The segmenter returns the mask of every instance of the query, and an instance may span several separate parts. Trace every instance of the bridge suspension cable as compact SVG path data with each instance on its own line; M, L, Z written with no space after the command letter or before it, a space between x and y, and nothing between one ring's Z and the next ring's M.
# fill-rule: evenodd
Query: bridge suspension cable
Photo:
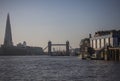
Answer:
M45 50L49 47L47 45L43 50Z

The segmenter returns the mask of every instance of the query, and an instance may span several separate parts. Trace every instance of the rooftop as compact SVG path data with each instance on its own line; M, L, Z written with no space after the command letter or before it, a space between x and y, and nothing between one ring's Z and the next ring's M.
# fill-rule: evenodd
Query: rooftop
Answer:
M105 36L103 35L115 34L120 34L120 30L108 30L104 31L99 31L95 32L95 33L94 37Z

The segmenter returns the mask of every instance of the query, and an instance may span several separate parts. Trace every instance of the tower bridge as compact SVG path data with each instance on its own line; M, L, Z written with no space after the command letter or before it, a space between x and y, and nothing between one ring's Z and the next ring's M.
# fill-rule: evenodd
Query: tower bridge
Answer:
M70 55L70 51L71 45L70 47L69 41L65 41L67 42L64 44L52 44L51 40L50 42L49 40L48 45L42 50L46 50L48 47L48 53L49 55L53 55L52 48L52 46L65 46L66 48L66 53L65 51L66 56L69 56Z

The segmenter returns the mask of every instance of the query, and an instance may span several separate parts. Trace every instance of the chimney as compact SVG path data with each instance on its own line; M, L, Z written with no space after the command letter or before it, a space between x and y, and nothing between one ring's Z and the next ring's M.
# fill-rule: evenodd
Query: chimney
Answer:
M89 34L89 38L92 38L92 36L93 35Z

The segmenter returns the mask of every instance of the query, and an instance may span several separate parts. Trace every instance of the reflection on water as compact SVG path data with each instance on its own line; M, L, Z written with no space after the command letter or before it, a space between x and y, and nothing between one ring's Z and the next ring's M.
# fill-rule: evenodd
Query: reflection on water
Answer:
M0 81L120 81L120 64L119 62L105 61L86 60L82 60L77 57L67 56L47 56L0 56Z

